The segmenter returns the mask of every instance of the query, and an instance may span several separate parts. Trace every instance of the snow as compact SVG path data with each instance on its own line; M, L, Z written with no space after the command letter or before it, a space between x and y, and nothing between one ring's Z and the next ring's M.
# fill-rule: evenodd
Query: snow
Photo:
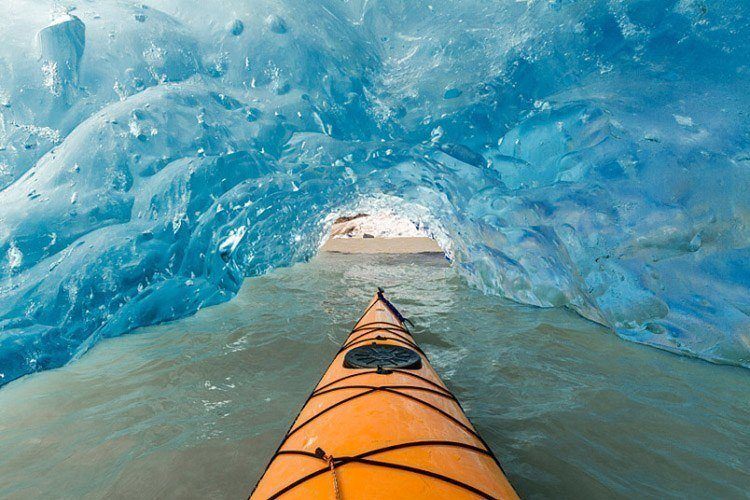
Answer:
M708 10L695 2L489 2L473 0L431 4L390 0L304 2L300 0L155 0L147 6L112 0L70 3L62 15L53 0L13 0L0 4L0 256L0 367L5 383L27 373L58 366L81 354L100 338L193 313L201 307L231 298L244 278L311 257L332 222L326 214L372 213L372 231L423 231L437 240L465 279L484 291L542 307L566 307L608 326L625 339L716 362L750 366L750 129L748 122L750 47L749 7L742 2L716 0Z
M380 212L372 214L361 214L352 220L344 222L339 222L331 236L335 238L361 238L365 236L379 238L410 237L431 237L424 229L420 228L409 219L396 213L388 212Z
M691 117L684 116L680 115L674 115L675 121L680 125L687 127L692 127L693 125L693 121Z

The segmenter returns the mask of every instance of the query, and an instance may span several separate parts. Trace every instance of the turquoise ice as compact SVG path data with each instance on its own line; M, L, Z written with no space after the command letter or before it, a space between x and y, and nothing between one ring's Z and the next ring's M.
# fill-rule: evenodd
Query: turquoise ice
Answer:
M633 341L715 362L750 366L750 4L733 1L481 1L405 2L396 0L230 1L72 2L64 11L53 1L12 0L0 6L0 282L0 385L30 372L59 366L83 353L100 338L193 313L202 307L232 298L244 277L307 259L316 252L330 215L370 206L392 209L423 225L441 244L452 262L469 281L482 290L541 307L567 307Z

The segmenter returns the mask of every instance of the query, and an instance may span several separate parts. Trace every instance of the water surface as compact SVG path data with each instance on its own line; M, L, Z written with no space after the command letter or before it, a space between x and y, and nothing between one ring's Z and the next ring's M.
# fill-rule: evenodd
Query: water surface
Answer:
M523 497L664 497L747 498L750 481L750 373L743 369L713 365L626 342L568 311L526 307L470 289L441 258L422 256L352 256L327 254L306 263L247 280L238 298L182 320L139 330L139 334L106 340L80 359L60 369L39 373L14 382L0 390L0 498L23 499L38 496L60 498L243 498L248 494L290 423L377 286L383 286L403 313L415 323L415 337L504 465L512 483Z

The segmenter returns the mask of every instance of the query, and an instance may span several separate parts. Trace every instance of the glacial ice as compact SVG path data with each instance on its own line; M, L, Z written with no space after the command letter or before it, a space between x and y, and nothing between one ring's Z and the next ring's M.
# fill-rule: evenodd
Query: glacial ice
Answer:
M72 98L71 93L77 89L79 77L80 61L83 56L85 45L85 26L81 19L67 14L60 17L37 33L37 42L45 76L45 85L53 95L68 101Z
M712 361L750 367L750 83L750 4L726 0L488 2L480 0L433 2L386 0L208 0L197 3L184 0L69 2L63 11L54 0L10 0L0 5L0 256L0 385L31 372L59 366L82 354L99 339L184 315L232 297L243 279L314 255L332 215L367 210L400 213L437 239L461 274L482 290L541 307L563 306L608 326L625 339Z

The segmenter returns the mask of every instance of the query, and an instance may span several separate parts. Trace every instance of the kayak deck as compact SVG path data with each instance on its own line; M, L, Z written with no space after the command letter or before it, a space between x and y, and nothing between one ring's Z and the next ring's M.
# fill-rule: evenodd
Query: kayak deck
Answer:
M252 499L291 498L310 499L353 498L518 498L494 455L463 412L459 403L438 376L404 324L404 319L391 303L378 291L293 423L252 494Z

